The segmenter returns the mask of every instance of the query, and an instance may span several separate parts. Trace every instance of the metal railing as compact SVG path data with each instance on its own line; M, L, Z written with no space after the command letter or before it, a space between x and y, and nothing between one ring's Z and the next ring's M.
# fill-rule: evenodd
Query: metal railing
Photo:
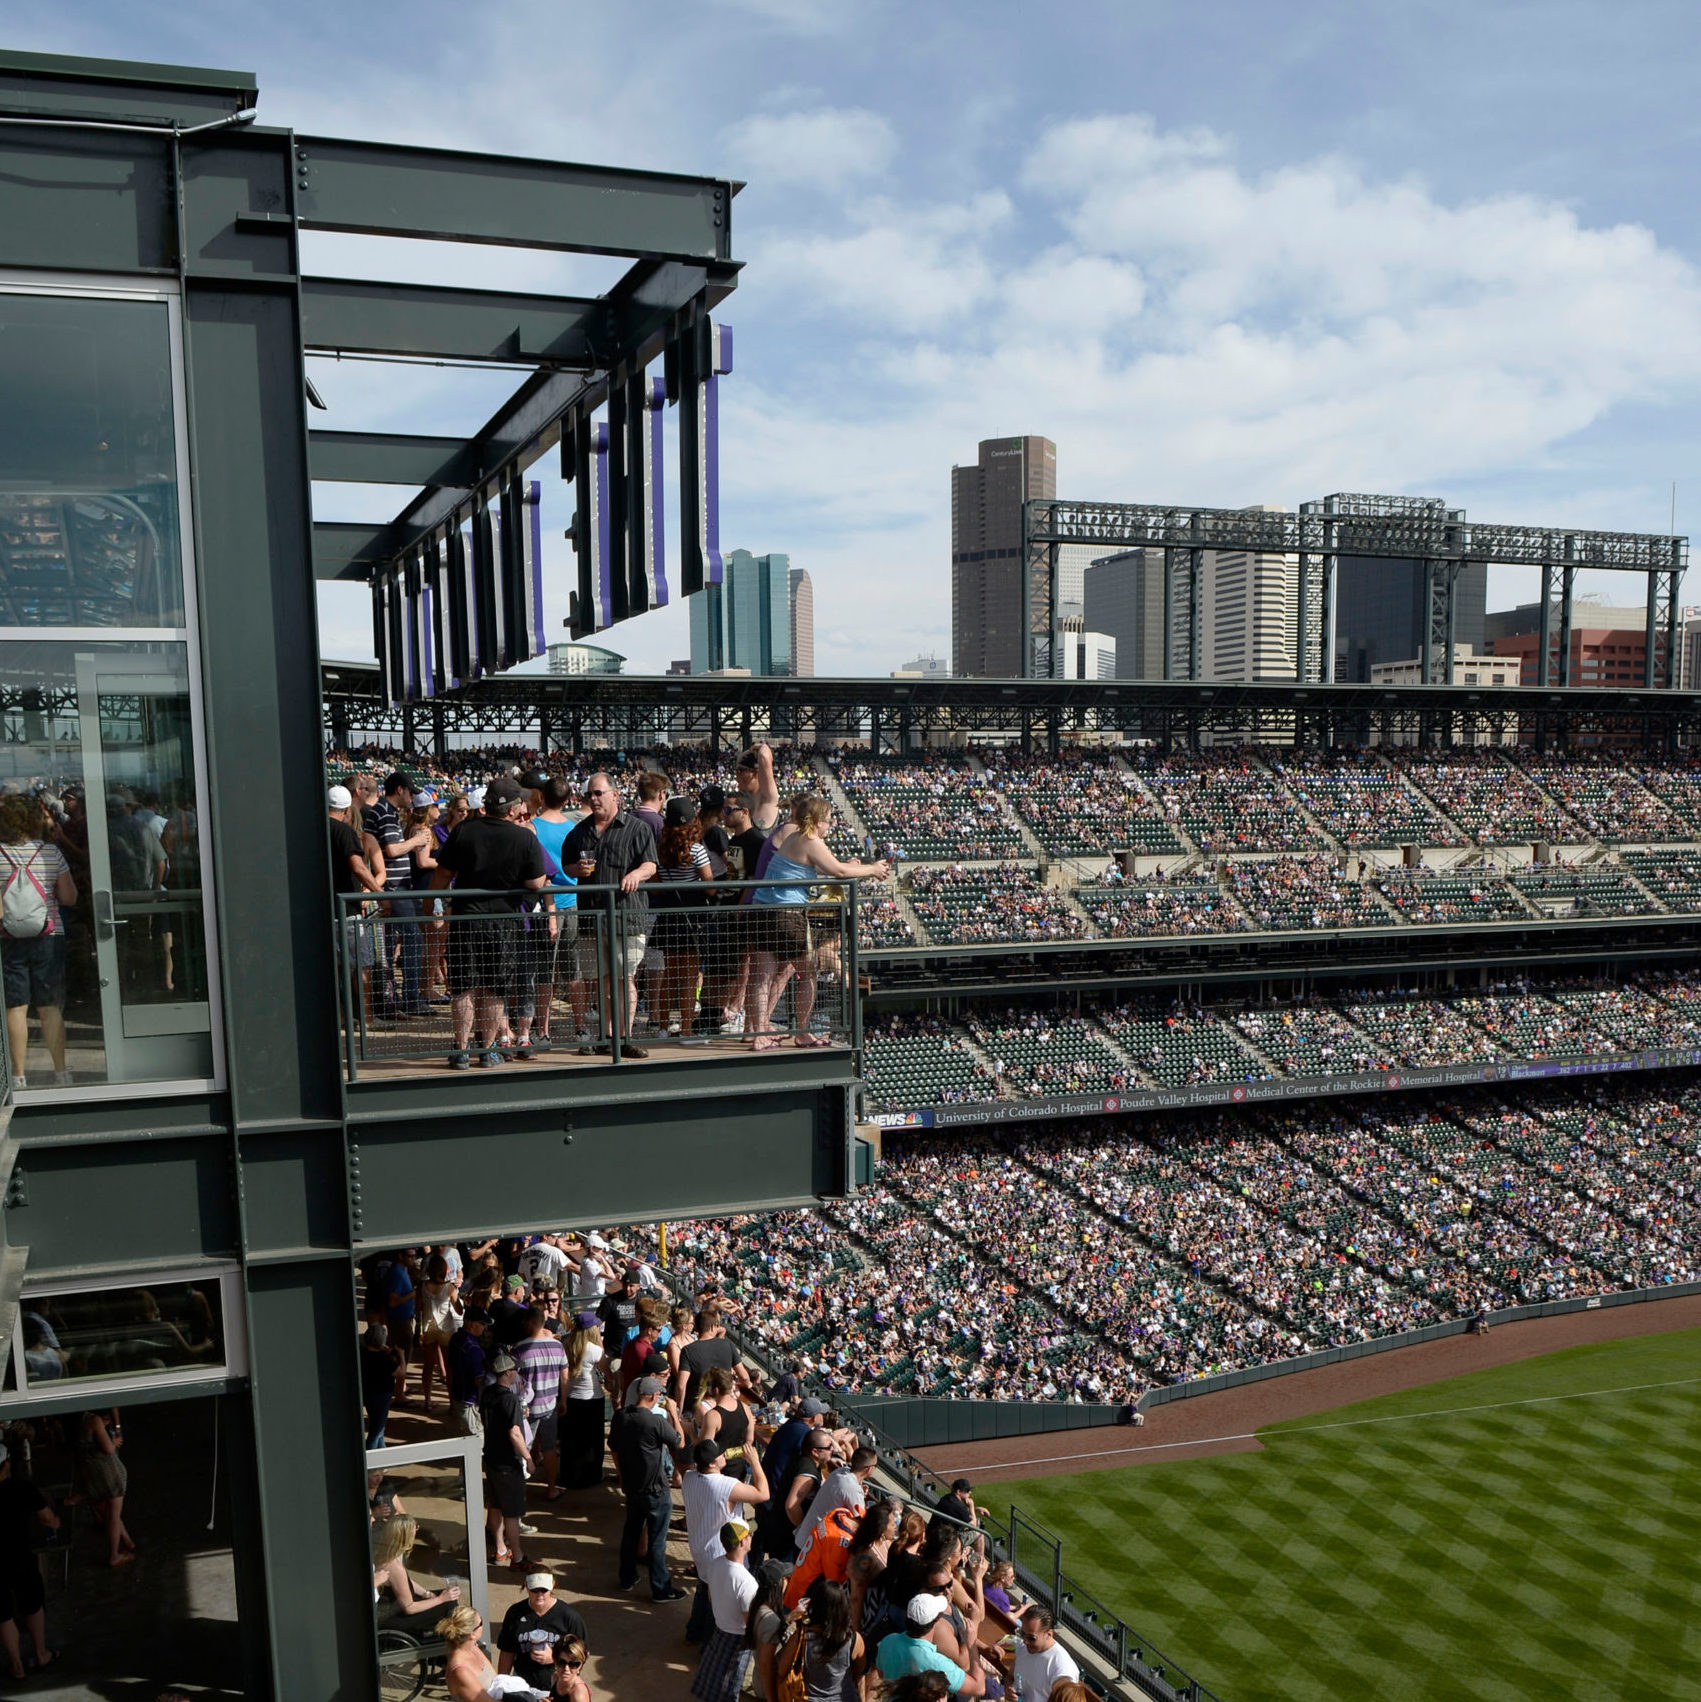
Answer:
M512 1061L647 1057L651 1048L861 1047L856 975L857 893L854 880L808 885L766 881L650 882L629 895L613 884L509 890L460 888L337 895L336 933L340 1015L348 1080L375 1065L441 1059L457 1069Z
M1125 1695L1136 1695L1157 1702L1222 1702L1218 1696L1138 1632L1064 1570L1063 1540L1011 1503L1006 1522L983 1506L979 1530L986 1534L992 1556L1012 1562L1025 1593L1052 1611L1056 1623L1102 1660ZM937 1501L950 1492L948 1482L889 1435L869 1408L862 1406L853 1393L806 1375L800 1380L806 1392L848 1422L879 1455L881 1475L898 1489L899 1498L934 1516ZM744 1356L771 1377L778 1375L772 1349L726 1317L727 1334ZM689 1261L662 1268L661 1275L682 1301L692 1302L702 1290L705 1272Z

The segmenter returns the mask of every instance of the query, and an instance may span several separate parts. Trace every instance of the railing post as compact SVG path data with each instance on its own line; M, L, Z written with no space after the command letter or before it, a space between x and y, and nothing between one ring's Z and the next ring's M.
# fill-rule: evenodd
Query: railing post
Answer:
M1017 1564L1017 1510L1015 1505L1012 1501L1009 1508L1008 1523L1008 1557L1013 1567Z
M617 1064L621 1061L627 1002L626 979L623 972L624 956L623 943L617 935L621 925L621 915L617 900L618 886L612 886L604 891L606 960L608 969L606 1008L604 1018L609 1032L611 1061Z

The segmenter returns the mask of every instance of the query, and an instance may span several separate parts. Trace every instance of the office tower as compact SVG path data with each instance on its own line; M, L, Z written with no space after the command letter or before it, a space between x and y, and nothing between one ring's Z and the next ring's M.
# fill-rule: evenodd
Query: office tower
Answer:
M890 675L895 678L945 679L951 677L950 663L928 652L906 663Z
M1421 561L1343 556L1338 560L1336 594L1336 678L1342 682L1369 682L1371 668L1379 663L1404 661L1422 654L1426 615L1424 566ZM1486 649L1485 631L1487 563L1469 562L1457 579L1454 641L1481 653Z
M1296 664L1297 604L1297 561L1286 554L1219 549L1206 555L1201 593L1202 614L1201 677L1224 680L1294 679ZM1282 512L1272 505L1256 505L1243 512Z
M1103 634L1114 642L1116 679L1161 679L1163 671L1163 606L1162 551L1135 549L1096 559L1082 576L1082 622L1084 629Z
M1068 680L1114 680L1117 676L1117 641L1102 632L1080 629L1072 617L1067 624L1056 629L1053 636L1054 653L1056 658L1056 677Z
M608 675L621 674L626 657L605 647L583 642L564 643L547 646L548 671L551 675L572 676L591 674Z
M982 440L975 466L952 468L952 672L957 677L1020 677L1024 672L1027 619L1022 604L1022 510L1024 502L1056 497L1056 447L1048 438L1031 436Z
M789 572L789 599L791 672L794 677L809 678L815 675L813 590L811 576L806 569L792 568Z
M726 555L721 585L711 584L690 598L692 673L699 674L739 668L756 675L786 675L792 671L789 557L781 553L759 556L737 548Z

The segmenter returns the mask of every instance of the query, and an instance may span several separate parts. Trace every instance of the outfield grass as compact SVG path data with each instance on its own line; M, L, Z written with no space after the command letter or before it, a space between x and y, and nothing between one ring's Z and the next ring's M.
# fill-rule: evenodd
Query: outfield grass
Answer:
M1519 1702L1701 1699L1701 1330L1576 1348L1294 1421L1260 1432L1265 1451L977 1486L978 1498L1001 1513L1010 1501L1064 1537L1068 1571L1228 1702L1299 1699L1309 1702Z

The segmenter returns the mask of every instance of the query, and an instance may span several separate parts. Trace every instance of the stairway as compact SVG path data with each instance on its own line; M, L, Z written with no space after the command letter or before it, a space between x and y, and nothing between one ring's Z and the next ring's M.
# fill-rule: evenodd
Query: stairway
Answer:
M1127 760L1119 753L1112 751L1112 764L1125 776L1131 787L1149 800L1170 831L1188 853L1194 856L1202 855L1201 849L1179 821L1170 819L1164 814L1161 801Z

